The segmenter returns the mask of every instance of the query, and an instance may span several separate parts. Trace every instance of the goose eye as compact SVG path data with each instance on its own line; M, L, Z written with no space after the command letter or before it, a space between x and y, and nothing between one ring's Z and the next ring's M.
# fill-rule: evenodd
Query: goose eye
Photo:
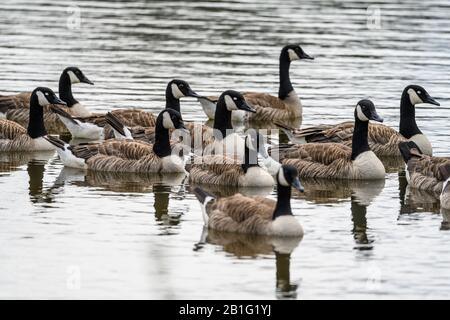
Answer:
M419 90L418 92L417 90L417 94L421 95L419 94L423 93Z
M234 99L232 100L237 101L237 98L235 97L232 98Z

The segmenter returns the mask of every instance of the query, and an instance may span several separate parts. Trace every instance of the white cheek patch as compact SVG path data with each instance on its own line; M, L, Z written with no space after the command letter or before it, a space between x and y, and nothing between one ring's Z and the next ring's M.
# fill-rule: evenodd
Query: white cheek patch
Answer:
M238 110L238 108L236 104L233 100L229 95L226 95L225 98L225 102L226 106L229 111Z
M80 83L80 81L73 71L68 71L68 74L72 84L79 83Z
M184 94L183 94L175 83L172 83L171 86L172 94L176 99L180 99L180 98L184 97Z
M49 105L50 103L43 93L41 91L37 91L36 93L38 98L39 105L44 106Z
M167 112L166 111L163 115L163 124L164 128L169 129L175 129L174 123L173 122L171 118L169 113Z
M369 117L368 119L365 114L363 112L360 105L357 105L356 109L357 111L357 116L359 120L364 121L369 121Z
M296 52L292 49L288 49L288 53L289 55L290 61L299 60L299 57Z
M278 180L281 185L287 187L290 185L287 181L284 175L284 170L282 169L280 169L278 175Z
M406 92L408 92L410 100L412 105L420 104L424 102L422 100L413 89L410 89Z

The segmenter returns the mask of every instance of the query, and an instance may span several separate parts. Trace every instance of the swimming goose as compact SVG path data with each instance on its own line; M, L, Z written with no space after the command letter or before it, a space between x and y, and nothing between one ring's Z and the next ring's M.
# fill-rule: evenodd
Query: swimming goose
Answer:
M282 48L279 60L279 75L280 79L278 97L263 93L247 92L242 93L247 102L255 108L256 114L250 114L240 111L234 111L232 117L232 121L242 121L247 120L260 121L287 120L287 119L298 118L302 116L302 105L299 98L292 85L289 73L290 63L295 60L308 59L315 59L305 53L299 45L288 45ZM202 106L205 113L210 119L214 119L216 115L215 111L218 98L210 96L211 97L203 97L198 99Z
M154 143L155 139L155 127L144 127L140 126L128 127L123 124L118 117L117 117L112 113L108 112L106 115L106 121L111 128L113 133L112 138L110 134L106 135L105 139L111 138L120 139L126 139L143 141L149 143ZM204 148L205 146L213 141L213 129L206 125L193 122L184 122L185 127L189 131L189 135L187 137L183 132L183 137L186 137L186 143L183 141L189 149L201 147ZM173 130L170 131L171 139L171 144L179 142L179 132L176 132L176 135L173 135Z
M417 143L425 154L432 155L432 147L427 137L421 132L416 123L415 116L415 105L423 103L428 103L439 106L439 103L432 98L424 88L416 85L409 85L404 90L402 94L400 106L400 132L381 124L369 124L369 145L376 155L380 157L387 156L401 156L397 143L408 140ZM333 142L340 143L351 146L354 125L353 122L346 122L335 125L324 125L302 129L295 129L285 125L281 122L277 120L276 124L284 130L292 142L299 143L324 143Z
M217 199L200 188L195 188L194 193L200 202L202 210L204 223L208 228L220 231L247 234L255 234L273 236L299 237L303 236L303 228L292 213L290 202L291 194L291 186L302 192L304 191L298 178L298 173L294 166L283 165L280 169L277 175L277 189L278 197L277 201L258 196L250 197L244 196L238 193L232 196Z
M203 155L224 154L233 157L243 158L245 145L244 139L239 135L233 131L231 116L232 111L239 110L247 112L256 112L246 101L242 94L233 90L227 90L221 94L218 100L217 105L213 128L215 129L213 133L214 137L203 149Z
M60 118L70 132L73 138L92 139L101 139L108 135L104 129L106 122L105 114L98 114L87 117L74 117L69 114L60 108L54 107L52 109ZM138 109L117 109L110 112L115 116L126 126L131 126L154 127L156 122L156 117L150 112ZM180 112L180 98L189 96L198 98L200 96L194 92L186 81L175 79L168 83L166 90L166 107Z
M208 184L249 187L258 186L273 186L274 180L269 173L258 165L258 152L267 157L264 146L262 134L254 132L248 134L245 138L245 156L243 162L237 161L225 155L216 155L200 157L194 159L194 164L187 167L190 181L197 184Z
M282 164L287 164L295 166L298 170L301 177L337 179L383 179L385 176L385 169L382 163L371 150L368 143L368 130L369 120L381 122L384 120L377 114L374 104L369 100L360 100L356 106L354 114L355 120L355 128L352 139L352 148L339 143L310 143L306 144L282 145L271 149L271 156L277 158L277 152Z
M177 111L170 109L165 109L158 116L156 120L156 140L154 145L137 141L111 139L100 143L91 143L72 146L54 137L48 137L48 141L56 146L58 154L65 166L83 169L98 171L129 172L185 172L184 165L185 167L184 159L177 155L172 153L169 138L169 129L185 129L180 115Z
M450 189L449 185L450 177L450 158L428 156L422 153L419 146L410 140L409 142L403 142L399 144L399 149L407 166L406 171L406 177L409 184L412 188L429 191L435 194L440 194L441 200L441 206L445 208L450 208Z
M0 119L0 151L39 151L54 150L53 146L45 140L47 133L44 123L43 115L44 113L43 108L50 104L64 104L66 103L59 99L51 89L43 87L38 87L31 93L30 102L30 108L26 110L29 112L29 121L27 129L12 121L4 119Z
M60 107L73 116L87 116L91 114L88 109L87 109L74 98L72 94L72 84L81 83L93 84L78 67L69 67L64 69L59 80L59 97L68 105L65 107ZM7 119L14 121L25 127L28 125L29 119L29 109L31 96L31 92L24 92L16 95L6 96L0 96L0 108L1 112L5 112ZM59 134L66 132L66 128L56 115L46 106L44 109L44 123L46 128L50 133Z

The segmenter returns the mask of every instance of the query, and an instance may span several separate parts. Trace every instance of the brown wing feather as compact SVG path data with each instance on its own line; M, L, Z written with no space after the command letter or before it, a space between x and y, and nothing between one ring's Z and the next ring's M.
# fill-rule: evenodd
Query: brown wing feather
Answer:
M446 169L450 167L450 159L442 157L433 157L425 155L416 156L415 154L408 162L407 167L410 177L410 185L414 188L431 191L437 194L442 191L443 184L446 180L446 174L445 176Z
M210 228L221 231L253 234L264 233L272 220L272 216L277 202L261 197L247 197L240 194L237 194L233 196L216 200L209 208L209 220L208 224Z
M20 135L27 134L27 130L24 127L13 121L8 120L4 119L0 119L0 139L6 139L11 140L16 138L20 136Z
M118 109L110 112L113 114L119 119L121 123L128 127L138 126L147 127L151 127L155 126L156 122L156 117L152 113L137 109ZM76 117L74 118L83 122L89 122L101 127L105 127L107 123L105 114L94 114L87 117Z
M197 183L216 184L234 186L238 185L240 177L245 174L242 168L234 159L221 155L215 155L213 156L209 156L199 157L194 159L194 164L190 166L189 173L190 171L189 177L191 182Z
M25 108L29 108L30 101L31 97L31 92L23 92L15 95L1 96L0 97L0 112L6 113L5 112L10 109Z
M299 176L303 177L318 178L342 178L349 177L354 175L351 157L351 148L341 144L329 143L311 143L313 144L294 145L283 148L283 147L277 149L271 150L271 154L276 157L276 153L278 150L280 159L283 164L287 164L295 166L299 172Z

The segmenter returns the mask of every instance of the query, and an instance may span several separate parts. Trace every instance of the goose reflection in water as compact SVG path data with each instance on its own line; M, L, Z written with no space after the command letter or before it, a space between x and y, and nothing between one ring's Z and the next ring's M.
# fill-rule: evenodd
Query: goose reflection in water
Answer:
M385 180L362 181L356 180L331 180L309 179L302 179L302 183L305 188L305 193L296 193L294 197L302 198L312 203L326 205L344 202L350 200L351 219L353 224L352 233L357 245L354 249L358 250L369 250L373 249L373 245L374 240L367 233L368 228L367 223L367 209L370 205L381 193L385 185Z
M178 209L169 213L169 201L171 196L180 199L184 199L184 191L185 173L158 174L154 173L122 173L114 172L86 171L72 168L64 167L61 171L53 186L54 190L68 184L80 187L92 187L107 191L111 191L120 195L128 196L131 194L134 196L144 196L150 193L154 193L154 202L153 207L156 220L163 226L162 231L165 235L171 233L170 228L165 227L175 226L179 224L183 211L187 211L187 209Z
M260 256L275 255L276 281L276 297L279 299L295 299L297 295L298 284L291 282L290 267L290 258L292 253L301 242L302 238L290 237L274 237L253 235L222 232L210 229L203 228L200 242L196 243L194 247L194 251L199 251L207 244L219 246L226 252L237 258L257 258Z
M409 187L406 178L404 174L399 174L399 187L400 209L399 215L409 214L423 212L440 213L440 205L439 194L434 194L430 192Z

